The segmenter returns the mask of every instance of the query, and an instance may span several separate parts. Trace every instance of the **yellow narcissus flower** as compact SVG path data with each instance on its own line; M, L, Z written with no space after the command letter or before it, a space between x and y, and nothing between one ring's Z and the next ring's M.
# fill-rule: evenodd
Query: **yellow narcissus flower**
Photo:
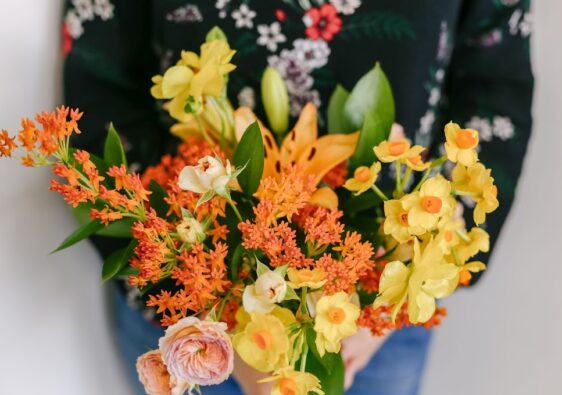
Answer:
M271 395L306 395L312 392L320 395L324 394L320 386L320 380L315 376L310 373L305 372L295 371L292 367L288 367L276 371L274 375L265 379L260 380L259 383L268 382L275 382L271 391Z
M316 312L314 329L317 335L316 340L316 347L322 357L326 351L331 352L339 352L341 345L340 341L345 338L355 334L357 330L356 321L360 313L360 308L350 301L350 296L346 293L341 291L333 295L321 297L315 306Z
M343 186L350 191L355 192L355 195L359 195L370 189L375 182L381 170L381 162L374 162L370 167L364 166L359 167L355 170L353 178L348 179Z
M491 170L486 168L480 163L476 163L475 165L467 168L461 165L457 165L452 172L453 187L461 193L469 195L476 203L473 213L474 222L479 225L485 222L486 214L490 213L496 210L499 205L497 197L498 191L491 176Z
M413 157L420 154L424 151L424 147L417 145L412 147L409 141L404 138L400 138L392 141L383 141L377 146L373 148L374 153L381 162L389 163L395 161Z
M472 273L476 273L482 271L486 269L486 265L482 262L478 261L473 261L460 266L459 279L459 285L469 285L472 278Z
M196 53L183 51L181 60L174 66L170 67L163 75L154 76L152 81L155 85L151 89L152 95L158 99L171 99L167 106L169 112L172 117L183 122L187 122L191 120L185 109L186 103L190 104L192 112L199 113L203 110L203 96L219 96L224 86L225 80L224 76L236 67L229 63L235 51L231 50L226 42L222 40L214 40L201 45L201 58Z
M451 185L444 177L438 175L424 182L421 187L420 191L404 196L403 201L403 206L408 212L408 221L409 225L415 227L419 226L427 230L434 228L438 221L442 216L450 213L455 205L454 200L451 196Z
M411 323L425 323L433 316L436 306L435 299L449 296L458 287L459 269L456 265L444 261L444 253L439 243L432 239L427 244L422 253L418 239L414 239L414 257L412 263L408 266L399 261L393 261L386 265L382 274L379 287L379 293L372 307L377 308L387 304L393 305L392 318L394 320L398 312L407 299L408 303L408 313Z
M419 235L425 232L424 228L420 226L412 226L409 222L409 215L408 210L405 209L402 200L389 200L384 202L384 206L385 218L383 228L385 234L390 235L400 243L405 243L412 239L412 235Z
M289 268L287 273L289 280L288 285L295 289L303 287L308 287L312 289L317 289L322 287L326 282L324 269L319 268L311 269L299 269Z
M461 129L458 124L451 122L445 126L445 134L446 138L445 149L448 159L455 163L459 163L465 166L473 166L478 160L478 155L476 150L479 140L478 132L473 129Z
M447 216L441 219L438 224L438 229L439 231L436 237L436 241L438 241L444 250L446 254L449 253L450 249L460 243L460 237L457 232L463 230L464 221Z
M475 227L467 234L468 240L461 239L455 249L457 259L463 264L471 258L480 252L488 252L490 247L490 241L489 234L484 230L480 228Z
M275 306L269 314L277 318L286 326L287 326L296 322L296 319L293 313L289 309L278 306ZM243 308L245 307L240 307L237 311L235 316L237 324L236 327L236 332L240 332L243 331L248 323L251 322L251 317L249 313Z
M243 331L236 334L232 340L235 349L243 361L255 369L262 372L268 372L284 366L288 363L288 355L290 343L283 323L280 319L272 315L267 315L260 313L252 313L250 316L250 322L247 323Z
M415 154L415 155L408 157L403 160L403 163L413 170L418 171L424 171L428 169L431 164L430 162L423 162L422 158L420 154Z

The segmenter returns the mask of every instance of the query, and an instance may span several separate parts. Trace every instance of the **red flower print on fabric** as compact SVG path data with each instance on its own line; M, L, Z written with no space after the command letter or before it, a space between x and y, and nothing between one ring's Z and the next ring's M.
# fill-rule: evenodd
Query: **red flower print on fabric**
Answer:
M305 33L307 37L313 40L322 39L326 41L331 41L335 35L341 31L342 25L342 19L337 15L337 11L333 4L325 3L321 7L308 9L303 18L303 21L306 27Z

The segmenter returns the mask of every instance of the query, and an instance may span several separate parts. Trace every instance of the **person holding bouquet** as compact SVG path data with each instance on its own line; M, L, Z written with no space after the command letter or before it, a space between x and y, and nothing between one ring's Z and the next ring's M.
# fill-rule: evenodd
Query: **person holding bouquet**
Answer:
M318 123L325 129L330 96L338 83L348 89L377 62L382 65L392 86L397 109L396 120L390 139L405 139L428 147L439 155L443 125L453 120L480 132L481 159L489 164L495 174L500 208L486 225L492 248L512 204L531 129L531 109L533 80L529 57L530 13L528 0L440 0L436 2L343 0L221 0L213 1L137 0L69 0L66 5L63 24L64 80L65 103L86 112L75 144L94 153L102 152L107 120L112 120L120 131L131 169L140 170L155 164L178 143L168 132L174 121L151 94L151 78L174 65L183 50L196 49L213 26L219 26L228 38L230 46L239 50L233 59L238 69L228 77L228 97L234 99L234 105L250 108L263 120L265 111L259 97L263 69L273 67L285 81L293 122L311 102L318 110ZM410 327L375 338L363 328L343 342L342 355L346 370L345 384L351 394L377 394L408 395L418 393L431 333L420 327ZM162 336L163 330L153 322L150 310L142 310L143 303L126 285L120 285L116 319L120 346L134 377L136 359ZM238 359L233 372L237 380L205 388L205 394L269 394L270 384L256 382L264 376ZM121 245L95 236L94 242L104 257ZM396 181L396 172L380 175L388 183ZM478 280L477 274L466 282Z

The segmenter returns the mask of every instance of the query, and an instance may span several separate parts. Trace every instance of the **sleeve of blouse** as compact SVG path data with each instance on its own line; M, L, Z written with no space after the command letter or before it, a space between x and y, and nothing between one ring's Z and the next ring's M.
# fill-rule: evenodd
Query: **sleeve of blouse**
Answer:
M64 88L65 104L79 108L85 113L81 125L82 134L76 137L75 144L96 153L101 153L108 123L113 122L121 135L130 163L148 164L157 160L163 146L163 139L167 134L158 121L158 111L150 94L151 76L158 72L158 62L151 45L151 0L101 0L89 1L73 0L66 3L63 26Z
M480 131L481 149L480 160L492 169L492 173L498 187L499 209L487 217L486 230L490 233L492 249L511 208L531 132L532 122L531 108L534 82L530 59L530 43L531 15L529 11L530 0L466 0L460 18L460 23L444 93L443 110L441 114L441 125L451 120ZM471 216L467 216L467 225L472 222ZM490 256L479 256L487 262Z

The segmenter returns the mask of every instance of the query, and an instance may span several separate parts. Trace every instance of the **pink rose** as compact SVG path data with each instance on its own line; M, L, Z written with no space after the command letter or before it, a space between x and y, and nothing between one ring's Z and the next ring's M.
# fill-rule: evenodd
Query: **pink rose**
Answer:
M150 395L180 395L184 393L188 386L186 382L181 382L170 375L161 357L160 351L156 350L152 350L140 356L137 360L136 366L139 377L139 379L143 385L147 394Z
M195 317L186 317L167 329L164 336L159 341L159 349L170 374L192 385L209 385L218 384L226 380L233 370L233 348L230 338L226 333L227 325L221 322L202 321Z

